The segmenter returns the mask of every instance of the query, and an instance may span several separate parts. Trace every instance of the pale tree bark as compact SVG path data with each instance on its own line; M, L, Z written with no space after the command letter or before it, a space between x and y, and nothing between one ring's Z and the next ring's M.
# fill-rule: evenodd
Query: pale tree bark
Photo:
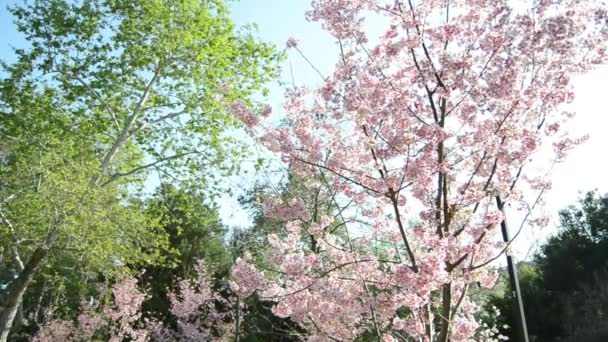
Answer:
M17 312L13 325L13 330L18 331L24 324L24 318L23 301L20 301L18 305ZM17 265L17 270L19 274L23 273L25 267L18 253L18 251L16 247L15 247L13 252L16 265Z
M19 253L18 248L19 242L16 235L14 227L11 222L7 219L1 209L0 212L0 218L3 223L8 226L14 240L11 249L13 260L15 264L18 274L22 274L25 267ZM13 322L11 325L15 327L15 330L18 330L23 324L24 317L23 312L23 304L21 300L17 305L16 312L15 316L13 318ZM8 307L10 302L11 295L10 292L7 296L7 301L3 303ZM9 196L8 200L9 200L16 195L12 195L14 196ZM0 321L0 326L2 326Z
M4 214L0 209L0 219L4 224L8 226L13 238L13 245L11 249L12 255L19 275L9 286L7 291L3 309L0 315L0 342L6 341L13 327L17 331L23 323L23 297L29 286L33 278L42 264L50 248L56 239L58 233L57 229L50 230L43 244L35 249L26 264L24 264L18 250L19 241L12 223ZM15 193L2 203L5 203L16 195Z
M97 184L110 165L110 163L117 153L129 139L131 130L145 105L156 82L160 76L161 68L161 63L159 62L154 74L148 83L136 106L127 119L118 136L112 145L110 149L101 162L100 173L91 180L92 185L97 185Z

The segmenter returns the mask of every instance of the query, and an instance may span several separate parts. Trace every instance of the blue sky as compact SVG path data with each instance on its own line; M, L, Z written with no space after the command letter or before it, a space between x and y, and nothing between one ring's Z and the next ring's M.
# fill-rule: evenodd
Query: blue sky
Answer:
M15 47L17 48L24 47L26 43L22 36L17 30L13 22L13 18L6 9L7 5L16 3L16 0L0 0L0 45L0 58L4 61L15 61L11 47Z
M608 76L608 67L604 66L597 71L574 80L576 100L569 108L577 112L577 116L570 124L569 129L576 134L589 134L590 138L585 144L574 150L567 161L557 165L552 176L553 188L545 197L547 204L547 210L555 216L557 210L575 201L579 191L586 191L597 188L602 192L608 192L608 162L605 157L608 146L608 134L604 133L608 125L608 108L605 104L608 88L604 84ZM232 3L234 21L239 25L254 23L258 24L260 38L273 43L282 48L289 37L296 37L300 42L299 47L323 74L329 74L336 60L336 48L329 35L322 30L319 23L305 21L304 13L309 7L310 0L240 0ZM0 59L7 61L15 60L10 46L23 47L25 43L22 37L17 33L11 18L5 8L7 4L15 3L15 0L0 0L0 26L1 38ZM291 82L292 74L296 84L314 86L319 84L319 76L297 55L290 53L289 58L284 67L283 79ZM240 210L235 200L224 198L221 203L223 220L230 225L241 226L246 225L249 221L246 213ZM528 247L551 232L551 229L539 232L528 232L517 245L518 254L525 255ZM276 83L273 87L269 101L280 117L282 90ZM250 185L246 177L233 177L230 181L232 186L240 188ZM515 220L510 227L518 227L520 223Z

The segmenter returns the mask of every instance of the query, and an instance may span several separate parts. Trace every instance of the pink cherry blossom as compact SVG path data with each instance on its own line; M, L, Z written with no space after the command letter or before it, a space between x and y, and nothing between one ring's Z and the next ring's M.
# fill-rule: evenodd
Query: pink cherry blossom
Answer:
M147 296L145 292L140 290L141 285L135 278L129 277L123 279L112 287L113 303L105 309L103 315L98 309L83 302L81 306L81 312L75 322L57 319L49 320L32 340L40 342L53 342L57 341L76 342L95 340L103 337L110 341L120 342L125 340L142 342L155 341L202 341L223 340L234 335L233 310L237 307L233 296L222 296L212 288L211 277L208 273L204 262L200 259L194 268L195 279L176 279L179 286L168 294L171 303L170 312L176 319L177 329L155 320L142 318L142 305ZM241 315L245 314L245 306L241 303L238 307Z
M230 107L231 111L235 117L244 123L248 128L252 128L258 124L259 120L251 110L247 106L245 103L239 100L237 100L232 103Z
M553 147L556 162L586 139L568 136L565 127L572 114L562 110L573 99L572 78L608 61L605 48L608 38L605 9L591 0L577 0L574 7L558 1L518 1L496 0L446 1L314 0L306 18L319 23L341 46L334 69L317 89L290 88L284 97L285 122L278 126L249 130L256 139L289 166L289 174L303 180L302 188L292 194L279 193L264 199L265 214L283 224L282 229L269 236L268 273L260 272L251 258L243 258L233 267L233 290L241 296L257 294L260 298L274 302L273 313L298 323L311 341L352 340L366 332L386 340L403 336L425 340L466 341L482 335L485 342L497 339L491 328L480 326L474 319L477 308L467 293L471 285L493 286L497 276L491 262L507 250L499 235L500 222L509 216L496 206L497 196L525 214L542 207L542 201L523 196L530 192L541 195L551 185L525 168L545 146ZM546 224L545 218L531 212L530 223ZM296 48L297 43L290 40L287 47Z

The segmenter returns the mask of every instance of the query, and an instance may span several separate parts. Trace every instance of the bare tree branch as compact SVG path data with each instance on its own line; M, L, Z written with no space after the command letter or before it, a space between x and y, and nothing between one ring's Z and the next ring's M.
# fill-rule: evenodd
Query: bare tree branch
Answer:
M119 179L136 173L155 166L164 162L171 160L180 158L189 155L194 154L201 153L201 151L189 151L191 152L181 153L159 159L155 161L135 168L129 171L125 172L116 173L110 176L111 177L100 186L104 187L113 182Z
M125 123L119 135L110 149L101 162L100 170L99 174L92 179L91 183L96 184L108 168L111 161L119 150L128 140L130 131L138 116L141 112L141 110L147 101L154 85L159 78L162 67L162 62L159 62L153 75L147 85L136 106Z

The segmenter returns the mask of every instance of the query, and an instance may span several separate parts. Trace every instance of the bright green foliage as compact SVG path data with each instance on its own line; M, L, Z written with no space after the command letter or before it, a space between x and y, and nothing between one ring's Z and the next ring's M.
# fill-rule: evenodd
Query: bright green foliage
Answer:
M154 167L173 176L184 176L213 165L227 167L226 156L238 155L243 152L236 140L223 133L237 123L225 109L225 104L237 98L250 103L251 96L259 92L266 92L262 85L276 75L276 62L280 55L272 46L258 42L247 31L237 32L222 0L112 0L80 1L50 0L12 9L20 31L26 34L33 48L17 52L20 61L8 68L11 82L19 82L25 78L36 77L36 83L47 82L61 99L63 108L69 108L78 119L80 130L85 130L94 137L101 169L98 181L102 184ZM146 155L145 161L135 162L128 152L129 142ZM191 185L209 186L204 182L215 176L211 171L203 177L198 176Z
M17 63L3 66L5 78L0 80L0 240L3 248L2 285L12 273L20 274L21 264L27 264L32 251L42 246L51 248L45 259L46 265L34 279L35 287L41 291L43 282L52 287L54 299L66 288L86 290L102 274L106 278L124 270L123 265L138 267L145 264L159 266L175 264L175 252L180 249L182 257L192 258L200 253L200 248L210 246L195 228L182 226L202 204L197 199L175 194L186 208L184 222L172 222L162 209L142 200L140 195L153 170L159 178L182 182L188 189L201 189L212 201L215 187L247 150L231 133L239 124L225 108L232 100L239 99L256 108L255 97L266 92L264 83L274 77L281 54L268 44L258 42L248 30L237 31L230 19L227 7L219 0L50 0L33 2L12 8L18 27L31 46L16 51ZM208 221L217 224L217 214L210 208ZM208 254L224 267L226 257ZM216 238L214 247L221 255L222 245ZM195 236L185 236L190 228ZM59 279L70 276L70 282Z
M99 164L95 158L94 144L86 133L82 134L78 129L78 119L68 110L63 109L51 92L38 93L30 89L27 95L22 87L19 102L9 102L11 112L2 114L3 124L1 131L3 159L0 171L2 181L1 198L6 200L2 207L5 222L0 230L4 241L16 244L13 248L29 250L45 239L57 240L52 244L77 252L84 264L90 264L101 270L118 261L130 260L147 261L157 260L160 255L157 250L167 247L167 240L157 234L156 223L135 210L130 210L128 203L119 200L127 195L116 186L90 187L91 178L97 174ZM147 253L131 247L140 244L146 247ZM71 132L68 127L77 128Z
M3 90L5 108L11 110L2 113L2 126L0 132L2 159L0 166L0 192L1 206L0 239L6 257L2 262L2 283L6 283L15 274L19 274L35 249L42 245L51 247L46 263L35 280L35 285L25 298L24 314L30 323L40 319L48 305L56 305L65 313L77 307L78 296L84 293L101 271L108 277L124 270L118 266L128 261L135 264L164 263L166 256L172 254L167 237L159 228L157 219L143 214L118 183L103 187L91 186L91 179L98 173L99 163L95 158L95 145L89 134L78 129L78 118L61 106L61 101L52 90L36 91L32 87L21 86L19 96L13 97L5 82Z

